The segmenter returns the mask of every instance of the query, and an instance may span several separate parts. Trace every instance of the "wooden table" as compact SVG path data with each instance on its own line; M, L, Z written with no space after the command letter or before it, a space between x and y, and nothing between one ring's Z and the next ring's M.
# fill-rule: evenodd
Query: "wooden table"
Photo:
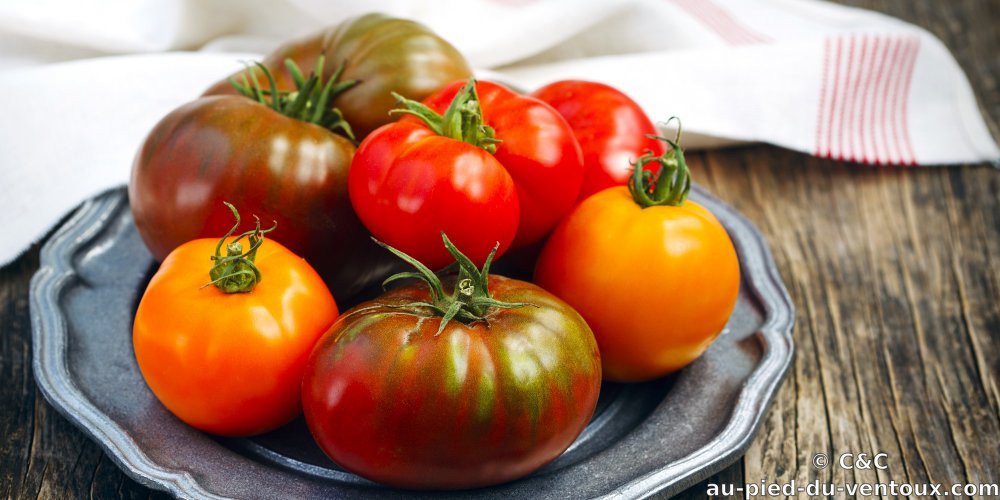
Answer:
M874 168L822 160L768 146L756 146L690 155L694 178L753 220L767 238L796 307L796 360L755 440L741 461L684 493L681 498L704 498L708 483L737 484L768 482L899 483L1000 483L1000 172L986 164L949 168ZM48 405L36 388L32 374L28 286L40 258L38 245L0 271L0 493L6 497L101 498L164 496L132 481L93 443ZM951 49L971 80L995 138L1000 136L1000 2L985 0L852 0L843 2L886 12L929 29ZM844 470L834 464L821 471L811 466L817 452L833 457L847 453L887 453L888 470Z

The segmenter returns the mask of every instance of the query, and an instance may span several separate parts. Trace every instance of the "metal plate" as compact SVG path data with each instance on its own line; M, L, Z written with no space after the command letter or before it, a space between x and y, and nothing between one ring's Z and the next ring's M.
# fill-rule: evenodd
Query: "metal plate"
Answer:
M30 297L34 348L33 368L39 387L52 405L99 443L125 472L141 483L184 497L311 498L367 495L383 498L408 498L428 494L390 489L337 469L313 443L301 419L271 433L249 439L219 439L187 427L166 410L147 388L136 365L131 342L132 317L142 292L155 267L134 226L123 187L85 202L43 247L40 269L32 280ZM792 359L793 308L762 237L741 215L696 186L691 197L714 212L732 236L741 262L742 282L738 303L723 334L700 359L673 376L641 384L605 384L593 421L567 452L541 470L520 480L489 488L449 493L433 493L433 497L493 498L530 496L534 498L643 497L658 492L674 494L731 464L745 451Z

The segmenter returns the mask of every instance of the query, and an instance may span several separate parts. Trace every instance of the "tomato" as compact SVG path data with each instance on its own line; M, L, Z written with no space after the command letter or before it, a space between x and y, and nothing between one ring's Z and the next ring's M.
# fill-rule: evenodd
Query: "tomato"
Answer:
M331 104L340 109L359 137L363 137L379 126L394 120L388 113L395 105L392 91L417 100L423 99L448 83L470 77L471 71L465 59L457 49L422 25L413 21L388 17L380 14L369 14L345 20L338 25L286 43L270 54L262 63L274 74L279 90L294 90L292 74L285 67L285 60L289 58L303 68L312 68L322 53L330 63L325 77L329 78L338 66L344 65L343 79L360 82L356 86L334 99ZM224 79L206 91L206 95L235 93ZM263 74L257 73L261 85L266 86Z
M516 94L498 83L469 81L466 85L458 81L427 99L423 104L402 98L406 113L416 115L378 129L361 143L351 168L349 186L351 201L363 223L378 238L435 268L450 262L449 256L436 241L441 231L451 235L476 263L482 263L495 243L500 242L500 255L511 245L522 246L543 238L575 202L583 174L579 148L567 124L554 110L536 99Z
M735 304L739 290L740 270L736 253L725 229L709 211L692 201L685 201L690 181L681 151L676 147L660 157L642 156L629 186L608 188L586 199L559 225L544 247L536 267L535 282L574 306L592 327L601 351L605 378L617 381L636 381L654 378L680 369L702 354L724 327ZM653 162L660 165L658 177L642 173L644 167Z
M230 436L250 435L268 431L287 423L300 412L300 385L305 362L317 339L327 330L339 314L336 303L318 275L306 262L275 241L261 239L261 233L251 237L245 253L235 238L225 245L227 258L210 265L209 257L220 256L218 239L197 239L181 245L166 258L146 288L135 315L133 333L135 356L142 374L153 393L174 414L189 425L211 433ZM204 286L215 279L216 286Z
M585 321L566 303L533 284L488 274L489 258L481 271L451 247L460 263L459 277L441 281L429 269L410 259L420 270L403 276L419 276L426 283L405 285L347 311L318 342L310 357L303 380L303 409L309 429L325 453L342 467L367 478L397 487L424 489L462 489L500 483L528 474L561 454L583 430L594 411L600 387L601 369L596 343Z
M513 240L518 224L520 208L514 182L510 174L491 152L496 148L491 130L480 123L478 103L474 89L470 84L456 100L454 106L443 116L429 115L430 124L413 121L403 121L382 127L367 137L360 145L349 174L349 192L354 207L367 228L377 237L435 268L442 267L453 259L440 244L440 232L447 233L468 252L474 262L482 263L495 244L499 242L499 254L503 253ZM444 129L451 123L457 123L457 130Z
M565 118L571 127L582 149L585 172L580 196L581 200L608 187L625 185L630 173L629 164L647 152L658 156L665 152L663 143L649 136L659 133L653 123L637 103L620 91L610 86L595 82L576 80L565 80L552 83L534 91L531 95L549 104Z
M229 228L230 215L222 201L238 200L242 209L263 219L277 221L282 229L275 238L315 266L333 289L338 300L344 300L384 276L392 257L373 244L354 212L347 193L347 176L355 148L349 139L288 109L276 110L272 102L260 102L241 96L210 96L193 101L168 114L150 132L134 162L129 189L130 205L139 233L157 261L165 258L169 252L188 240L222 234ZM330 111L316 120L336 128L336 113ZM321 97L316 95L308 102L315 103Z
M501 85L481 80L476 86L482 107L484 123L494 129L498 141L495 156L511 175L517 187L520 209L520 220L513 247L522 247L537 242L547 235L575 204L583 179L584 172L580 147L566 121L548 105L532 97L518 94ZM463 85L456 82L426 99L425 105L438 112L444 112Z

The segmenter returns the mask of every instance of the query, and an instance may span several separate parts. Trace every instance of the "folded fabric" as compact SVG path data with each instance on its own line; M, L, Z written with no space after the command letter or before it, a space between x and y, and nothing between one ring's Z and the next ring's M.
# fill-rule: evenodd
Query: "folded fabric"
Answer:
M530 90L553 80L575 78L599 81L618 87L638 101L655 121L682 116L687 148L763 141L818 156L872 164L937 165L998 160L1000 153L982 118L966 77L944 46L926 31L882 14L810 0L647 0L576 2L568 0L375 1L362 4L321 0L185 0L169 3L152 0L94 0L85 6L56 0L0 3L0 89L5 117L0 126L0 209L14 221L0 242L0 265L9 262L84 198L127 181L134 154L150 127L169 110L197 96L207 86L280 42L369 9L417 19L444 36L465 53L482 76Z
M980 114L966 77L942 43L925 30L877 13L808 0L737 1L733 0L665 0L639 3L612 27L589 31L521 65L504 69L504 74L530 89L556 78L594 79L624 89L658 121L673 115L684 117L685 130L727 140L767 142L818 156L871 164L934 165L997 160L1000 153ZM600 47L601 55L587 50L590 57L569 59L581 47Z

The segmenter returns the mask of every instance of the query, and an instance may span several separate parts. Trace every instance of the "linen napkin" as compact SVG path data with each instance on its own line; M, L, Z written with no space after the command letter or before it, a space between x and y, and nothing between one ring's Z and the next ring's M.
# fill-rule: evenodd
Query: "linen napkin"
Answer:
M996 161L1000 153L980 114L967 79L945 47L925 30L877 13L811 0L634 0L626 1L516 0L376 1L267 0L93 0L83 3L55 0L0 3L0 174L0 211L12 221L0 242L0 265L9 262L83 199L127 181L133 157L148 130L171 109L197 96L205 87L285 40L369 10L420 20L459 47L483 76L529 90L554 80L572 78L600 81L624 90L658 122L675 115L683 117L686 148L698 148L763 141L810 154L870 164L927 165Z

